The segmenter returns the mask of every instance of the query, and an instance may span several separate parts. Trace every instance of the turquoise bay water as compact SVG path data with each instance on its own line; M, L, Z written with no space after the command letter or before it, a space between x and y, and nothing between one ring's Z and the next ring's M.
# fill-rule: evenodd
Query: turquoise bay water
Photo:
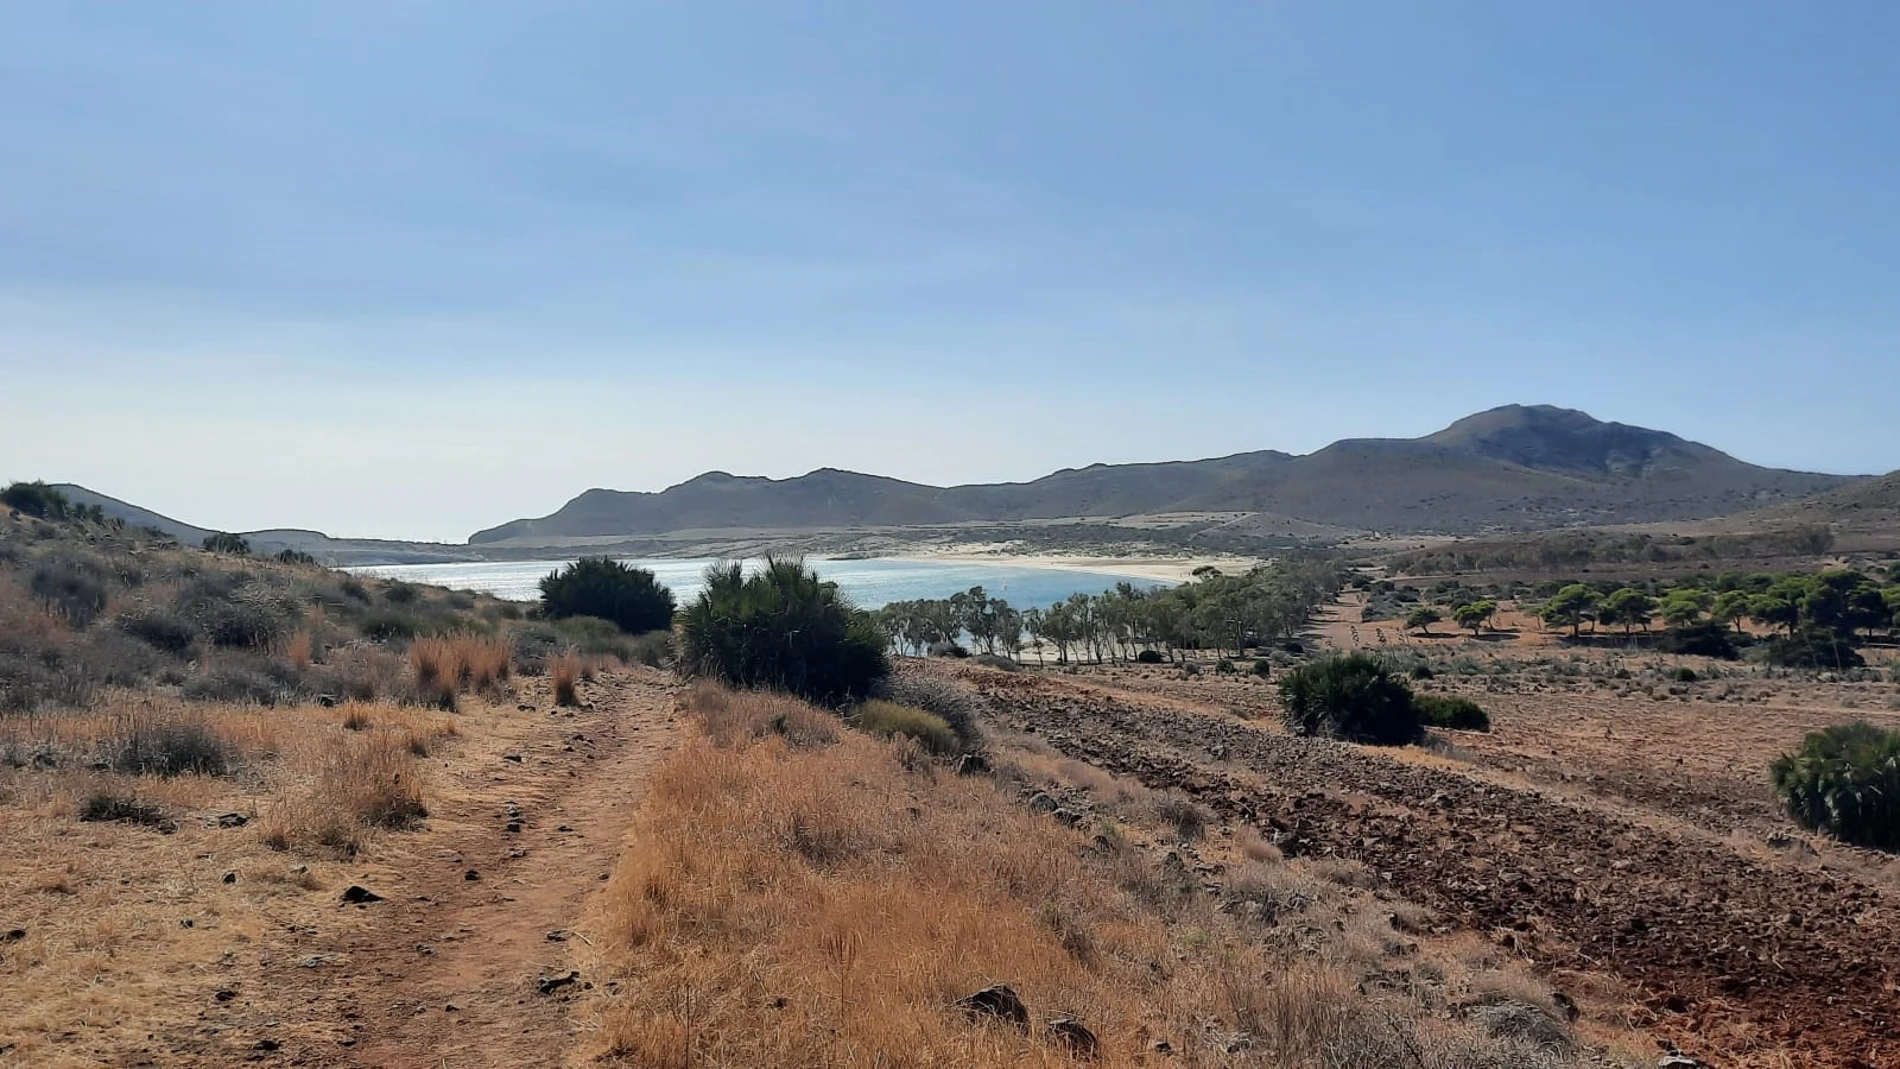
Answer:
M877 608L893 601L945 597L978 585L1017 608L1044 607L1078 592L1097 594L1126 580L1139 588L1174 585L1149 578L1001 564L945 563L890 559L808 561L823 579L834 581L862 608ZM539 597L538 580L565 565L566 561L513 561L362 567L348 569L358 574L411 581L485 593L513 600L533 600ZM697 595L708 559L631 559L627 562L651 570L683 603Z

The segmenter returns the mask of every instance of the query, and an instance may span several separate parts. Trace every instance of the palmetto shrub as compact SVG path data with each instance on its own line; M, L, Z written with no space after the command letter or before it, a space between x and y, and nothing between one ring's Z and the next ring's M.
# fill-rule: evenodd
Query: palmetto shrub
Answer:
M637 634L666 629L672 625L675 603L673 592L658 582L652 572L604 557L582 559L540 580L542 603L547 615L553 619L582 616L595 617L612 622L625 632Z
M1770 769L1775 790L1795 820L1807 828L1826 832L1846 842L1888 851L1900 849L1900 732L1882 729L1865 722L1854 722L1807 734L1799 750L1775 760Z
M761 569L748 577L741 562L722 562L707 568L703 593L681 614L679 667L686 675L715 679L736 687L761 687L782 690L821 704L836 706L862 699L890 672L884 635L871 615L855 608L833 583L823 581L800 560L768 557Z
M1414 742L1421 736L1421 719L1411 689L1400 679L1390 674L1380 660L1360 653L1314 661L1291 670L1280 683L1284 722L1296 734L1325 736L1351 741L1391 745Z

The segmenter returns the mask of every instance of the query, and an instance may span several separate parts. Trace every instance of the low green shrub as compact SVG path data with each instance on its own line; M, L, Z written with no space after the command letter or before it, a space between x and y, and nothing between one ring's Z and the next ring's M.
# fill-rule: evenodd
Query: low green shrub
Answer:
M1237 674L1237 668L1231 660L1223 657L1216 662L1215 668L1216 674L1227 675Z
M554 631L580 652L592 656L613 656L629 661L633 660L633 641L620 626L609 620L591 616L576 615L553 619L552 624Z
M1726 626L1711 622L1704 622L1684 626L1668 628L1658 642L1657 648L1664 653L1699 656L1727 660L1737 660L1740 655L1733 632Z
M1253 661L1251 670L1253 674L1260 678L1265 679L1270 677L1272 670L1272 663L1270 659L1264 658L1258 658Z
M1421 720L1427 725L1446 729L1488 732L1491 727L1487 713L1473 701L1465 697L1431 694L1414 694L1413 699Z
M1797 631L1794 635L1771 640L1764 647L1763 656L1767 663L1775 666L1819 670L1841 670L1864 667L1865 659L1845 640L1831 632L1815 629Z
M82 822L114 822L129 823L147 826L165 826L167 822L163 810L157 805L129 796L101 792L89 796L79 808L78 819Z
M1280 682L1284 722L1295 734L1316 735L1372 744L1397 745L1418 741L1423 729L1412 692L1403 681L1389 674L1380 660L1362 653L1315 660L1292 670Z
M182 656L191 650L197 637L196 629L187 621L174 615L155 609L120 616L116 623L120 630L156 649L175 656Z
M1780 757L1771 766L1770 775L1777 794L1797 823L1854 844L1889 851L1900 849L1900 731L1885 730L1862 721L1808 734L1797 752Z
M957 734L944 719L922 709L872 698L859 706L849 719L853 726L872 734L887 738L902 736L914 739L930 753L940 756L953 756L962 750Z
M384 612L366 616L358 622L358 629L365 638L378 643L403 642L413 639L424 632L416 618L404 614Z
M31 593L47 611L63 616L75 629L86 629L106 607L108 596L100 571L88 561L75 559L50 562L36 569L30 580Z
M1136 663L1151 665L1164 663L1166 659L1160 651L1149 649L1145 649L1138 652L1135 657Z
M898 671L877 685L873 692L875 696L892 703L922 709L944 720L956 734L963 750L975 751L981 748L982 736L979 721L986 708L984 699L973 691L946 679L916 671Z
M1014 672L1019 671L1021 666L1013 659L1006 656L985 653L976 655L972 659L973 663L1008 672Z
M1673 680L1680 683L1692 683L1697 681L1700 677L1693 669L1686 666L1681 666L1672 673Z
M135 775L155 775L167 778L185 774L224 775L236 765L236 749L208 725L193 720L137 722L120 741L111 763L117 772Z

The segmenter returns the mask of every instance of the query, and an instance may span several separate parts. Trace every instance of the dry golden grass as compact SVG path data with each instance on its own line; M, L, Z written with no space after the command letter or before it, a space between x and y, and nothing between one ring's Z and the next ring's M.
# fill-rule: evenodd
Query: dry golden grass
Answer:
M547 669L556 704L565 707L579 706L578 685L584 673L591 675L591 669L578 653L570 650L548 660Z
M451 718L417 709L377 704L285 709L109 696L98 711L0 718L0 797L8 832L0 841L0 901L6 902L4 930L26 933L0 946L0 990L6 993L7 1012L0 1015L0 1045L23 1065L121 1065L159 1034L191 1021L231 974L211 964L235 954L243 959L281 923L334 924L334 898L321 892L350 878L329 860L371 843L375 822L389 823L425 799L411 753L456 731ZM229 775L132 775L110 770L130 739L211 738L235 762ZM166 825L79 821L86 800L102 794L157 808ZM274 852L269 842L281 833L284 846L309 850L290 857ZM250 818L243 827L219 827L222 812Z
M454 709L456 694L464 692L498 693L511 675L513 644L508 636L485 636L464 632L442 637L418 638L411 643L408 655L416 695L425 702L446 709Z
M310 629L296 631L285 644L285 656L292 666L301 671L307 669L313 661L314 639Z
M712 1065L1067 1066L1075 1058L1047 1027L1059 1014L1079 1018L1100 1037L1102 1066L1150 1064L1155 1041L1167 1041L1182 1066L1554 1066L1574 1064L1563 1050L1537 1051L1438 1019L1415 999L1362 996L1340 953L1287 956L1119 835L1100 842L1017 805L988 778L960 778L891 744L850 732L816 730L817 712L783 699L701 689L684 702L705 727L655 775L621 862L592 921L607 978L592 1007L600 1057L643 1068ZM971 1021L954 1000L993 983L1011 984L1031 1010L1029 1030ZM1398 942L1370 915L1353 941ZM1289 870L1288 879L1315 886L1308 897L1346 895Z
M284 784L270 803L260 824L265 842L274 849L322 849L352 856L362 851L376 832L409 829L427 815L423 792L423 769L418 759L427 755L433 741L457 733L453 720L404 707L350 703L327 712L340 731L324 731L302 739L286 759L289 766Z

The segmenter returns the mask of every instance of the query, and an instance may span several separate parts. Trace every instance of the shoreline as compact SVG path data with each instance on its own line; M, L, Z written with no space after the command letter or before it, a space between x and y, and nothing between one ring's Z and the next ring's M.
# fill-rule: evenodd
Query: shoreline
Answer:
M1107 557L1082 554L985 552L977 550L955 550L911 552L880 555L883 559L908 560L923 563L998 565L1076 572L1119 575L1130 578L1173 583L1184 583L1190 580L1195 569L1209 564L1229 572L1249 562L1209 557L1187 558L1147 557Z

